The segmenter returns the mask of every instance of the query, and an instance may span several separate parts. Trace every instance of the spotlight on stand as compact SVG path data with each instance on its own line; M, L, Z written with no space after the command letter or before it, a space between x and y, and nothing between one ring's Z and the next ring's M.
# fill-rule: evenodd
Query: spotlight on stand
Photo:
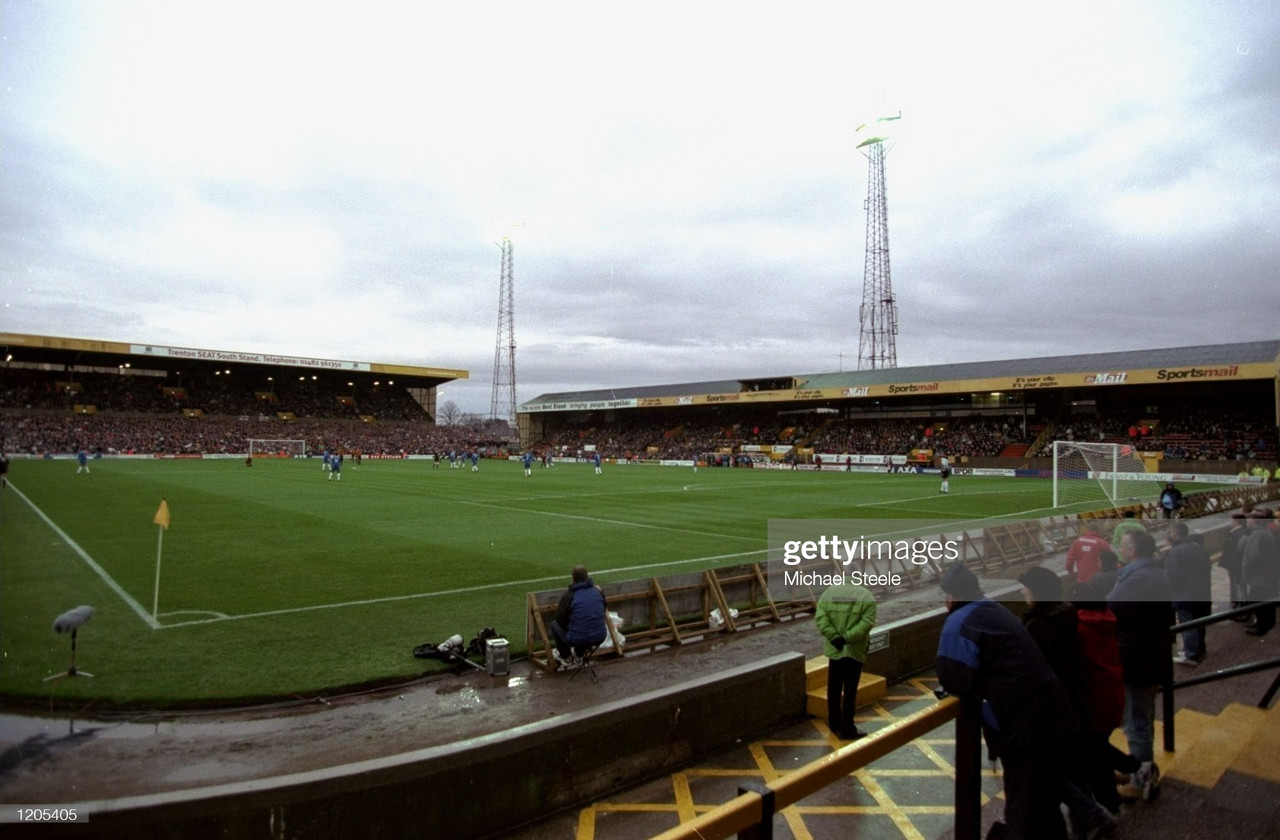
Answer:
M53 630L58 634L71 633L71 661L68 671L44 678L46 682L63 678L77 676L92 677L92 674L78 670L76 663L76 654L77 636L79 628L89 621L95 613L94 607L83 605L62 613L53 622Z

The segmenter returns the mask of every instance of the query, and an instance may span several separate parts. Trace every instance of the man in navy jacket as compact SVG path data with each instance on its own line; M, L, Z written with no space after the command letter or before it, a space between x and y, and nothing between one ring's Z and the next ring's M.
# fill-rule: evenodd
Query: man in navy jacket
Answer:
M1004 767L1006 837L1030 840L1063 840L1068 834L1059 808L1065 789L1064 756L1079 727L1065 692L1051 667L1020 620L1001 604L984 598L975 575L958 562L948 570L940 583L950 612L941 633L935 669L943 689L967 702L981 701L985 728Z
M554 654L559 664L567 666L573 657L601 644L607 636L605 621L606 613L606 602L604 594L593 582L584 566L574 566L571 573L572 583L560 601L551 628L556 644Z

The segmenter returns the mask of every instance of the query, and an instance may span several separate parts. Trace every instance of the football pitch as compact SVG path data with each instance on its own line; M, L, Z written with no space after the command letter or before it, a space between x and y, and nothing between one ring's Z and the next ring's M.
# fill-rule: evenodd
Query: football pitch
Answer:
M949 495L938 493L938 476L610 465L598 476L589 464L536 465L528 478L517 462L482 461L478 472L422 460L348 462L339 481L330 479L318 459L258 460L248 469L241 460L107 460L91 461L89 474L78 475L73 460L15 460L0 500L0 697L83 707L164 707L307 696L419 677L439 664L411 657L413 646L494 627L510 640L513 656L524 653L526 592L565 587L571 566L583 563L600 583L765 561L769 519L928 519L980 526L988 517L1050 514L1048 480L953 476ZM55 616L84 603L97 612L78 634L77 666L95 677L44 681L70 665L71 641L51 629ZM152 521L163 498L170 510L171 526L163 531Z

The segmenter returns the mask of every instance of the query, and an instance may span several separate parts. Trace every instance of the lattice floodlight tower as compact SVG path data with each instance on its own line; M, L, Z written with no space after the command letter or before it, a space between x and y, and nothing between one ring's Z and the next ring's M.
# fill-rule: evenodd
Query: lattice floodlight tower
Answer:
M886 152L885 143L891 139L894 123L901 118L900 112L897 116L881 118L859 126L855 134L859 139L857 146L868 159L868 193L865 205L866 215L866 236L863 297L860 312L859 369L897 368L896 337L898 330L897 311L891 285L884 160Z
M516 345L514 335L513 247L511 239L511 228L522 227L522 222L507 225L499 244L502 252L497 331L490 418L504 420L514 427L516 420Z

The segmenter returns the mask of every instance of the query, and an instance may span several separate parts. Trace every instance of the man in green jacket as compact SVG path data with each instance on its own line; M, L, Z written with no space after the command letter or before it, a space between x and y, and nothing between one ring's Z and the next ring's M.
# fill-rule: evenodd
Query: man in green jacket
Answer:
M815 622L823 638L823 652L829 659L827 693L829 729L843 740L855 740L865 735L854 723L857 693L863 665L868 653L870 631L875 624L877 605L870 591L859 585L847 583L827 587L816 604Z

